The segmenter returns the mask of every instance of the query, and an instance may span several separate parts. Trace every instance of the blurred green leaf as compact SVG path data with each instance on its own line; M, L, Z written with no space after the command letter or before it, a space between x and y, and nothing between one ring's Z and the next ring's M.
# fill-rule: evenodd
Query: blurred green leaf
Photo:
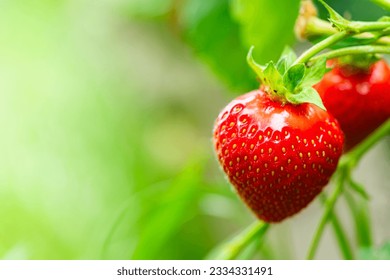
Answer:
M364 248L360 250L360 258L366 260L390 260L390 242L386 242L385 244L380 247L375 248L377 247Z
M248 90L258 87L254 75L249 69L245 61L246 53L253 44L256 48L256 54L255 58L259 63L264 64L272 60L276 61L286 44L291 44L293 40L293 27L298 13L299 1L268 1L264 0L256 1L237 0L233 1L209 0L211 1L187 0L179 16L185 37L195 50L228 85L237 90Z
M266 63L271 60L277 61L285 46L292 43L294 39L293 28L298 15L300 0L294 0L287 1L281 0L272 1L266 0L259 0L255 1L249 0L233 0L231 8L234 18L240 25L240 31L243 44L248 47L254 45L256 50L255 60L261 64Z
M240 37L240 26L230 17L229 0L211 0L207 1L191 0L186 0L183 5L179 15L179 20L185 39L192 45L196 52L213 70L223 81L235 90L249 90L258 87L255 76L250 69L245 60L249 46L242 45Z
M173 2L173 0L141 0L143 1L135 0L128 0L126 3L128 11L130 16L138 18L153 18L162 16L168 13L170 10L172 6Z
M164 249L169 246L168 240L182 227L183 223L196 215L199 195L199 190L198 186L201 184L202 174L202 163L198 162L188 166L183 172L176 177L164 192L155 197L144 205L149 205L150 210L140 217L139 226L140 230L137 245L134 252L131 257L133 259L158 259Z

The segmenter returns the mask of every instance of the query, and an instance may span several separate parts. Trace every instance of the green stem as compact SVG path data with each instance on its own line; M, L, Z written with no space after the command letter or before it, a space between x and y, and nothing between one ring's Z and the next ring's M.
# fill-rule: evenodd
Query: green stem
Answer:
M345 198L354 220L356 236L357 241L360 248L365 247L371 247L372 243L372 237L371 226L368 207L366 199L358 198L360 199L359 203L356 203L355 198L350 193L346 191L345 194Z
M329 36L338 32L338 30L332 27L331 23L327 21L321 19L317 17L313 16L308 19L306 23L304 33L305 37L310 39L310 38L322 36Z
M313 57L311 60L314 60L319 59L324 57L328 59L339 57L347 55L371 54L380 53L390 53L390 47L388 46L375 46L367 45L365 46L359 46L347 47L330 51L323 53Z
M390 135L390 119L387 120L387 121L378 128L371 134L361 143L348 153L346 156L349 156L353 158L354 163L357 163L366 152L384 137Z
M234 259L251 243L255 240L263 237L269 228L269 224L261 221L260 222L256 222L251 225L244 231L229 241L224 244L219 248L218 248L216 253L211 254L213 259L223 259L230 260Z
M333 211L330 218L331 220L332 227L336 238L338 242L340 250L343 255L344 259L349 260L355 259L354 258L353 253L349 242L346 234L338 217L334 211ZM326 204L326 195L322 194L320 197L322 203Z
M339 32L336 28L332 27L331 23L314 16L309 18L305 26L304 34L305 38L314 39L320 37L329 36ZM379 35L377 31L370 32L363 32L359 34L354 35L355 38L364 39L371 39L379 44L388 44L389 38L385 36L389 35L389 31L382 31Z
M381 31L385 30L389 28L390 28L390 23L388 22L377 22L379 21L373 22L361 22L358 21L354 22L350 22L349 26L344 26L349 29L352 34L351 35L359 34L364 32Z
M329 198L325 203L325 210L321 218L319 225L318 225L315 233L309 248L307 256L307 259L314 259L314 257L324 230L326 224L329 220L332 214L333 209L336 202L339 196L342 192L344 178L344 174L342 173L338 173L339 177L337 179L335 188L333 192Z
M314 45L303 53L301 55L294 63L295 64L301 63L305 63L311 59L314 56L323 50L336 43L348 37L349 35L346 31L342 31L332 35L320 42Z
M326 224L329 220L331 216L334 206L340 194L342 193L344 182L350 173L352 168L357 164L363 155L375 145L379 140L388 135L390 135L390 119L389 119L364 140L364 141L347 154L343 156L340 160L338 169L335 174L336 184L334 191L326 202L324 212L315 233L309 248L307 259L313 259L317 250L320 239L321 238Z

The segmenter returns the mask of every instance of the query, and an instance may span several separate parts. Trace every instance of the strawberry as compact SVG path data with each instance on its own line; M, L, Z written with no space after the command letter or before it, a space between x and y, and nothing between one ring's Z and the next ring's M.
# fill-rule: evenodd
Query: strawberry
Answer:
M371 65L368 69L361 69L355 66L349 65L341 65L333 60L331 63L335 64L332 70L326 74L320 82L315 87L322 99L325 106L328 110L338 121L345 135L345 150L349 150L359 143L390 117L390 67L384 60L380 60Z
M325 61L309 69L295 70L305 66L293 66L289 61L279 62L275 67L272 62L265 67L256 64L249 53L248 61L259 77L262 83L261 88L238 97L229 103L220 113L215 123L213 134L214 145L218 159L229 180L241 198L257 217L267 222L278 222L297 213L309 204L322 190L335 170L342 152L343 142L343 135L337 121L326 111L322 109L323 105L317 102L320 98L311 86L312 82L318 82L325 70ZM280 67L281 63L285 63L284 67Z

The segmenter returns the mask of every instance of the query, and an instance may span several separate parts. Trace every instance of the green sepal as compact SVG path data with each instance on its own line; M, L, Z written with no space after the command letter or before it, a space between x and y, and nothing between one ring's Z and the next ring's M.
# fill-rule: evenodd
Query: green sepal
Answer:
M345 27L349 25L350 22L343 17L332 8L326 3L322 0L319 0L320 3L326 8L328 12L330 17L329 20L334 26L340 30L340 31L345 30Z
M356 21L350 21L346 19L339 14L327 4L322 0L318 1L328 10L330 16L329 20L335 27L341 31L344 31L352 34L357 33L361 33L367 31L379 31L386 32L390 27L390 22L385 18L381 21L372 22Z
M251 47L247 56L247 62L257 75L265 91L275 99L283 103L291 103L297 105L303 103L311 103L319 107L324 110L326 110L319 95L312 87L315 84L320 80L326 72L326 59L324 58L318 59L308 66L303 63L294 64L296 57L295 53L291 49L286 48L283 54L277 63L271 62L264 66L257 64L254 60L252 55L253 51L253 47Z
M289 67L292 65L297 58L296 54L295 53L290 47L286 46L281 56L281 57L277 63L276 66L277 69L281 75L284 75Z
M283 78L282 76L276 68L274 63L272 61L267 64L267 65L263 73L264 73L264 84L265 86L269 86L272 91L273 91L273 95L279 96L283 97L287 91L284 85Z
M305 75L305 66L303 63L299 63L290 67L286 72L283 77L283 81L285 86L289 91L294 92L295 88L300 84L303 79Z
M276 68L274 63L271 61L265 66L260 65L255 62L252 55L254 47L252 46L249 51L247 57L247 62L257 75L259 79L261 84L265 87L269 87L270 90L273 91L273 96L282 96L286 93L286 89L283 84L283 77Z
M252 69L256 74L259 79L261 84L264 84L265 80L264 79L264 71L265 67L259 64L254 61L252 53L253 53L254 46L251 46L249 51L247 55L247 62Z
M326 64L326 58L321 58L316 60L315 60L311 66L309 66L304 76L300 85L301 88L312 86L318 83L322 78L327 71Z
M326 109L319 94L318 93L314 88L310 87L305 87L300 91L296 93L292 93L288 92L285 97L286 97L287 101L293 104L311 103L326 111Z

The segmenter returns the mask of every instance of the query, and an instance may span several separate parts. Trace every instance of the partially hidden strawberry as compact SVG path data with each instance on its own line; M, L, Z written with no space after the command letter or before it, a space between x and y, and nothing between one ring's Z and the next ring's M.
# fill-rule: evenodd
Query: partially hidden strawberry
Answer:
M318 84L314 86L319 93L327 110L337 119L345 135L345 150L349 150L359 143L390 117L390 66L383 60L379 60L366 69L362 69L356 66L348 64L341 64L335 61L330 62L334 69L327 73Z
M304 68L301 76L301 70L290 70L301 66L291 66L291 58L278 63L275 68L271 62L266 67L262 67L254 62L250 53L247 60L257 73L262 84L261 88L236 98L223 109L216 120L214 128L214 145L218 159L229 180L241 198L257 217L267 222L279 222L303 209L320 193L336 169L343 145L343 135L337 122L328 112L320 108L322 104L318 102L319 96L311 86L313 82L318 82L325 70L325 60L319 65L310 68ZM317 74L310 73L315 70Z

